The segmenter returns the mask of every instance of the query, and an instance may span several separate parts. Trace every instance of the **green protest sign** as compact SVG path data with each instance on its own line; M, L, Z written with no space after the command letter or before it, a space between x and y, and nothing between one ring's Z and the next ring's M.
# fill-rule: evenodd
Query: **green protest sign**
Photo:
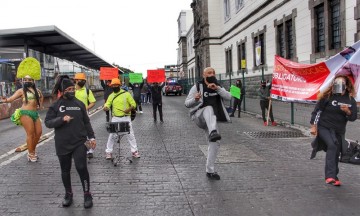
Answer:
M241 92L240 88L237 87L233 85L231 85L230 88L230 92L232 96L238 99L240 99Z
M129 73L130 83L141 83L143 82L142 73Z

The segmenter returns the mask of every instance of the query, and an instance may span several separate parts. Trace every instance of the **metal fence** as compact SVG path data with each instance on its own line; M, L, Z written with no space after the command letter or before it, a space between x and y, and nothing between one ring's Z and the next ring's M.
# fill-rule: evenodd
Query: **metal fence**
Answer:
M15 85L14 83L10 83L0 82L0 96L3 97L7 97L11 95L17 90Z

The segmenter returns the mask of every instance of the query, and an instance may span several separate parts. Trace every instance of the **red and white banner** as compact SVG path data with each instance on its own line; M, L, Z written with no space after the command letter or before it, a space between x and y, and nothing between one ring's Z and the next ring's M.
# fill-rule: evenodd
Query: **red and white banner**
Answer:
M354 80L354 86L357 93L354 97L357 102L360 102L360 94L359 90L360 78L360 65L355 63L360 63L360 40L352 46L347 48L341 52L324 62L313 64L302 64L290 61L275 55L274 71L272 79L272 84L271 95L273 98L285 101L303 102L308 103L316 101L318 93L326 90L331 84L334 78L338 74L343 74L347 75Z

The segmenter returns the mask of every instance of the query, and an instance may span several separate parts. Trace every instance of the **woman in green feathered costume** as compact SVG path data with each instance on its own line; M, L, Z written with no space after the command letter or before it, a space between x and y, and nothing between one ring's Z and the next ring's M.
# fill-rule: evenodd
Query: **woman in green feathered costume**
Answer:
M17 76L19 78L23 78L23 88L16 91L11 97L7 98L3 98L0 100L4 103L10 103L18 98L22 97L23 102L22 107L16 110L11 117L11 121L18 125L22 125L26 131L27 137L26 141L28 149L28 153L27 157L29 162L35 162L39 159L35 151L36 146L38 143L42 133L42 128L38 112L38 109L42 108L43 98L42 94L40 90L36 88L35 84L34 79L40 79L40 64L36 59L32 58L26 58L20 65L18 69Z

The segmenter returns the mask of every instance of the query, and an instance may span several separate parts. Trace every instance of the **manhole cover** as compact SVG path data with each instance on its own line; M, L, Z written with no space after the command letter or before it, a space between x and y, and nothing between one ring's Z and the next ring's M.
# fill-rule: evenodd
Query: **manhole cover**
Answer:
M243 132L247 135L253 138L292 138L307 137L304 135L299 131L259 131L257 132Z
M255 162L261 162L265 161L264 159L256 154L251 150L244 146L239 144L228 144L226 145L221 145L216 161L216 163L234 163ZM199 145L200 149L207 158L208 146L209 145Z

